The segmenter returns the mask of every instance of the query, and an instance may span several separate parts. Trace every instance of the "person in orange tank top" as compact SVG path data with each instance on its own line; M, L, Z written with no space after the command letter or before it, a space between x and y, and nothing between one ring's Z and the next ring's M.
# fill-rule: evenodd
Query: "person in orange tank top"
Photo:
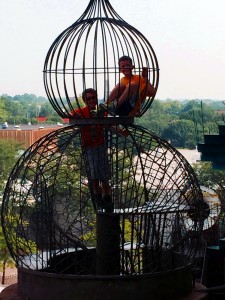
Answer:
M147 68L142 68L142 75L133 75L132 71L134 67L132 61L132 59L128 56L122 56L119 60L119 70L124 76L111 92L106 102L99 105L100 110L107 111L110 115L129 116L136 116L140 111L141 105L144 100L147 96L154 96L155 92L154 88L151 84L148 79L148 72Z
M84 155L85 161L86 171L92 194L92 199L95 210L99 211L100 210L104 212L109 213L113 212L113 204L111 198L111 191L109 183L110 177L110 169L105 138L106 134L104 125L96 124L92 124L90 125L81 125L80 131L81 135L81 140L82 150ZM91 112L96 109L97 103L97 91L91 88L85 89L82 94L82 98L86 106L77 109L71 112L71 115L75 118L89 118L93 117Z

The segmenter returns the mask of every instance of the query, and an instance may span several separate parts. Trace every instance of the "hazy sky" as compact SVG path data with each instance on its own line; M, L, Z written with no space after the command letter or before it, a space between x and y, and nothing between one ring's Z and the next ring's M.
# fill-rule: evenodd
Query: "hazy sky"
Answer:
M174 99L207 99L225 100L225 0L124 0L110 0L111 4L120 16L139 30L150 42L157 56L160 69L160 78L159 87L156 98L163 99L169 98ZM46 96L43 83L43 67L47 51L56 37L65 29L77 20L88 5L89 0L0 0L0 95L5 93L12 96L17 94L32 93L38 96Z

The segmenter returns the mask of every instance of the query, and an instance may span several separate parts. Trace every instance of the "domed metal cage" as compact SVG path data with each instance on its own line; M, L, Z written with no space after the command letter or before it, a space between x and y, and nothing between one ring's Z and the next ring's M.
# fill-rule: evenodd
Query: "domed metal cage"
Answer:
M142 127L131 125L124 127L130 132L126 138L106 127L105 134L107 140L108 158L111 170L111 185L114 208L110 213L96 210L92 202L91 188L88 182L88 174L85 165L85 158L82 152L80 127L70 126L52 132L38 141L21 156L14 168L8 180L3 199L2 210L2 224L7 243L11 253L20 268L64 274L102 274L137 275L175 269L181 266L185 266L191 262L198 248L199 237L207 215L207 211L204 204L201 191L191 167L182 155L168 143Z
M159 75L159 69L157 59L153 49L148 40L136 29L121 18L115 11L110 4L108 0L92 0L80 18L74 23L60 34L53 43L48 51L44 65L44 83L47 96L56 112L63 118L72 118L71 111L80 106L80 101L79 97L84 89L89 88L93 88L97 90L100 103L103 102L108 98L110 92L116 84L120 83L120 74L118 65L118 61L121 56L127 55L132 59L134 67L132 74L141 75L143 66L148 69L148 79L154 88L156 93L158 87ZM140 111L136 116L141 116L150 107L155 95L148 97L142 102Z

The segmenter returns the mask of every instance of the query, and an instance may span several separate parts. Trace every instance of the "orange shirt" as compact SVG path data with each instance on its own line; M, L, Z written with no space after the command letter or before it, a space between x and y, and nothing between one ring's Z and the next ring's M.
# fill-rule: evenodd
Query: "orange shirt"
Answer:
M144 78L142 76L138 75L132 75L131 79L124 77L122 77L120 81L123 85L127 86L131 83L134 83L139 85L139 92L141 92L145 87L146 89L146 82Z
M94 125L81 125L81 138L82 146L86 148L89 147L94 147L102 145L105 143L104 134L104 127L105 126L96 124L97 125L92 124ZM82 118L91 118L90 113L87 106L81 108L79 108L73 111L80 114L84 117ZM70 113L73 115L73 112Z
M133 75L131 79L125 78L127 77L122 77L120 81L121 83L122 84L126 86L126 87L130 85L129 84L133 83L138 85L139 87L139 98L136 100L135 105L133 109L129 115L130 116L135 116L138 111L139 113L141 105L145 98L146 91L147 87L146 81L142 76L138 75Z

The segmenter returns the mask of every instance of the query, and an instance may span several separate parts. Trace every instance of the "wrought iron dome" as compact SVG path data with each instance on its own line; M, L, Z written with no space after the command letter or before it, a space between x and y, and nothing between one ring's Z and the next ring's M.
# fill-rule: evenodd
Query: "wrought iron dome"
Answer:
M110 91L120 80L120 75L118 67L118 61L121 56L126 55L130 56L134 65L134 74L141 74L143 66L148 68L148 77L157 92L159 77L159 69L157 59L153 49L149 42L142 33L122 19L115 11L108 0L91 0L86 9L79 19L60 34L52 44L47 54L44 65L44 82L46 93L50 102L57 113L63 118L72 118L71 111L80 105L79 97L85 88L93 88L97 90L99 99L103 101L107 99ZM142 105L139 117L149 108L155 96L146 98Z
M109 131L109 158L112 172L111 183L114 212L108 213L96 210L92 204L90 190L87 181L84 157L81 153L80 140L80 129L73 125L54 131L42 138L24 152L16 164L8 180L3 199L2 208L2 222L4 233L9 249L19 268L59 274L84 275L111 274L137 276L172 270L188 265L192 260L198 248L198 241L204 221L207 217L201 191L192 168L181 154L165 141L141 127L131 125L126 127L130 134L127 138Z

